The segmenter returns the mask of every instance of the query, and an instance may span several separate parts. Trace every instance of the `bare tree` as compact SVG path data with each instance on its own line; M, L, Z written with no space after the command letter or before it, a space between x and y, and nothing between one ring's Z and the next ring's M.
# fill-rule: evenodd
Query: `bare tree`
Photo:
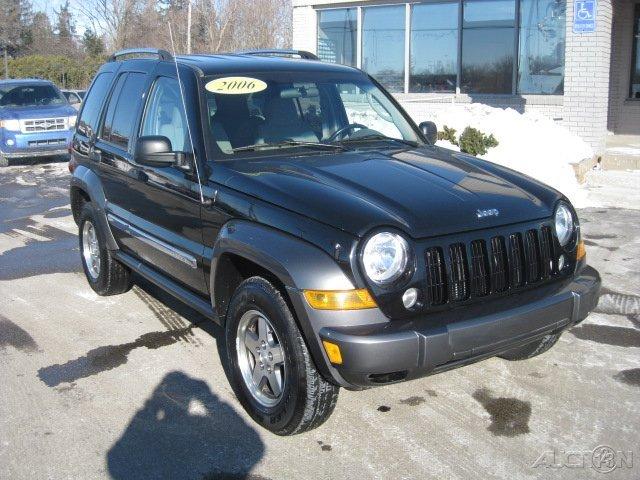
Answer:
M86 18L93 31L104 34L108 51L133 46L150 46L169 49L170 45L167 23L171 22L177 51L186 52L190 43L194 52L209 53L268 47L286 47L290 46L291 16L291 0L192 0L192 26L188 40L188 0L74 0L79 13Z

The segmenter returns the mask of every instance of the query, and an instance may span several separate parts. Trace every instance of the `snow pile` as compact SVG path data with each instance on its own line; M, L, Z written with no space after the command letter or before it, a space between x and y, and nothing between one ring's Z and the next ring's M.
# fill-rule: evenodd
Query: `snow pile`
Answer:
M571 164L593 156L592 148L574 133L537 112L528 112L521 114L512 109L500 109L481 104L457 104L431 111L428 119L435 122L440 131L445 125L456 130L457 138L468 125L486 134L493 134L500 144L496 147L490 149L482 158L505 166L526 174L555 188L567 196L577 208L586 206L587 200L586 192L579 185ZM412 117L419 122L425 120L422 107L419 117L412 112L411 102L404 106ZM439 146L458 150L458 148L446 141L438 141Z

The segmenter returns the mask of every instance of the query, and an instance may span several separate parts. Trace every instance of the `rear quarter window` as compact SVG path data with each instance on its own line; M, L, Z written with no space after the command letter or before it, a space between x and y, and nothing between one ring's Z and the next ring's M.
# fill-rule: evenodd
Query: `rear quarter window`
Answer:
M140 107L147 80L147 75L143 73L127 73L120 77L111 97L108 105L103 128L101 138L120 147L125 150L128 148L130 138L133 131L137 113Z
M88 93L78 122L77 129L79 133L88 137L92 136L96 130L102 104L107 94L113 78L113 73L103 73L98 75L94 81L92 86Z

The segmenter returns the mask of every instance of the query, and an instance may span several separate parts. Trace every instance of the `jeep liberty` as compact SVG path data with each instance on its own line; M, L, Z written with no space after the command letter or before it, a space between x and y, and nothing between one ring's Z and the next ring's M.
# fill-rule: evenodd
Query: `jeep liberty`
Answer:
M321 425L334 410L340 387L360 389L419 378L496 356L509 360L527 359L551 349L565 330L584 320L599 300L600 274L587 264L576 210L562 193L509 168L435 146L435 125L429 121L416 126L394 99L374 79L358 69L319 61L310 53L294 51L257 51L234 54L175 56L161 50L139 49L117 52L98 72L82 105L72 143L70 194L84 271L91 287L100 295L120 294L131 288L132 271L154 283L225 328L225 367L236 396L255 421L276 434L289 436Z

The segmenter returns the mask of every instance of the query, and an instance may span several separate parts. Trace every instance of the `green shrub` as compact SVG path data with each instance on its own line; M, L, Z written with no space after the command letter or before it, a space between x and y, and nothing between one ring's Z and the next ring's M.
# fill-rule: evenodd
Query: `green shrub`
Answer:
M456 130L445 125L444 125L442 131L438 131L438 137L437 135L438 140L444 140L448 141L454 145L458 145L458 141L456 137Z
M90 57L82 59L62 56L44 55L30 55L19 57L9 60L9 74L10 78L40 78L49 80L53 82L61 88L87 88L99 67L104 62L104 58L96 57Z
M475 156L479 155L483 155L487 153L488 149L497 146L498 142L492 134L487 136L475 128L467 127L460 136L459 144L461 151Z

